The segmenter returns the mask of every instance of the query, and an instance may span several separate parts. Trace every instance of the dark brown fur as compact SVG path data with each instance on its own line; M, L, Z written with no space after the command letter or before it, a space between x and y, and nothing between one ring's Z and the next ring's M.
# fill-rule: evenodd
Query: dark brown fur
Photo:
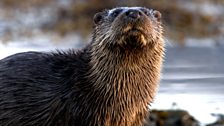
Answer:
M162 61L164 50L164 46L159 12L144 8L118 8L108 11L104 11L96 15L94 19L96 25L94 30L92 42L83 49L78 52L71 51L64 53L60 52L51 54L46 53L30 52L17 54L6 58L0 61L0 125L3 126L92 126L142 126L147 115L148 111L148 105L153 101L159 82ZM141 17L136 20L133 14L133 18L127 17L126 11L135 10L140 11Z

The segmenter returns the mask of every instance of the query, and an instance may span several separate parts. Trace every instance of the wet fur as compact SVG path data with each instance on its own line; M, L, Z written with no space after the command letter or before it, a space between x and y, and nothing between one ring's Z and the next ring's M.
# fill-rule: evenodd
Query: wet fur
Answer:
M118 29L118 25L122 25L118 20L111 25L112 19L104 19L102 23L95 26L92 42L83 49L78 51L71 50L64 52L47 53L35 52L29 52L16 54L0 60L0 125L3 126L90 126L142 126L148 112L148 105L153 101L159 82L163 54L164 52L162 30L160 24L155 21L151 23L146 32L148 36L146 45L137 48L129 47L125 42L125 38L119 37L118 31L123 29ZM141 25L149 25L143 22Z

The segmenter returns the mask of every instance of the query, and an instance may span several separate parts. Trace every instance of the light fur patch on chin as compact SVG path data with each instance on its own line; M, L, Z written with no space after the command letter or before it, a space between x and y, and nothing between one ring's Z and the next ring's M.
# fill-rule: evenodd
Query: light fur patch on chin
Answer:
M127 32L131 30L132 28L129 24L127 27L123 29L123 32Z
M126 44L125 37L123 35L122 37L118 42L119 45Z
M146 46L147 45L147 41L145 37L143 36L145 35L141 35L139 39L140 39L139 43L140 41L142 46ZM117 41L119 45L123 45L127 44L125 40L126 36L122 36L120 40L118 41Z
M141 41L143 46L146 46L147 42L144 36L145 35L141 35Z

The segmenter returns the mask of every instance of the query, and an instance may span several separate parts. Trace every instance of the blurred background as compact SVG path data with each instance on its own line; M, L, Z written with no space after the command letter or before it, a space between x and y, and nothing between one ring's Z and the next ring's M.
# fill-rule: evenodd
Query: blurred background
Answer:
M159 91L154 103L149 107L153 110L150 117L151 123L149 126L206 126L224 126L224 35L224 0L132 0L40 0L0 0L0 59L12 54L25 51L52 51L56 49L67 49L72 48L79 49L91 41L91 33L93 29L93 23L92 18L96 12L120 6L142 6L159 10L163 16L163 23L165 31L166 51L166 56L164 64L163 74Z

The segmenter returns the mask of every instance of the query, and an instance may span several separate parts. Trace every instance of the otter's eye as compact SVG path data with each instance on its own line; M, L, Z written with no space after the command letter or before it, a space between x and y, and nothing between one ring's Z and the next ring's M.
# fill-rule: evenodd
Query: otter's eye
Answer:
M144 8L140 10L146 15L150 16L150 11L148 9Z
M122 11L122 9L118 9L116 10L111 14L113 17L117 17Z

